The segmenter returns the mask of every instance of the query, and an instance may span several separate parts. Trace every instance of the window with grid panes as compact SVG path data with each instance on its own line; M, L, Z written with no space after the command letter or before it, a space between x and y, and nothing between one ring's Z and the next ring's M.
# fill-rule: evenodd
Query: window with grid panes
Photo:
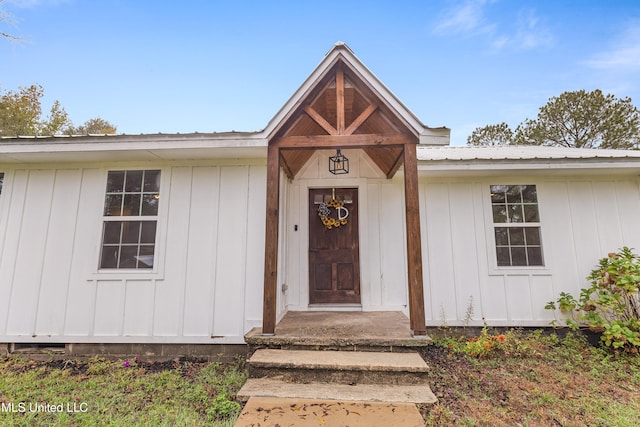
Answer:
M123 171L108 171L103 218L103 226L100 265L100 269L153 269L154 261L160 190L160 170L121 170Z
M492 213L494 229L496 256L498 266L544 266L540 233L540 221L537 197L537 190L535 185L490 185Z

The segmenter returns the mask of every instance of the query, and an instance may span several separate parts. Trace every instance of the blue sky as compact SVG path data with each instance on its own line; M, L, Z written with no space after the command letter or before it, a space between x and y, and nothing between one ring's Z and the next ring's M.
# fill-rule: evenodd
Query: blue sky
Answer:
M461 145L476 127L505 121L514 127L526 118L535 118L539 107L564 91L598 88L620 97L630 97L640 106L640 3L636 0L527 1L503 0L431 1L265 1L25 0L3 0L0 8L13 16L14 26L0 23L0 30L25 37L21 44L0 40L0 89L9 90L39 82L45 89L45 110L57 98L77 125L96 115L115 123L120 133L256 131L263 128L338 40L344 42L427 126L452 128L452 144Z

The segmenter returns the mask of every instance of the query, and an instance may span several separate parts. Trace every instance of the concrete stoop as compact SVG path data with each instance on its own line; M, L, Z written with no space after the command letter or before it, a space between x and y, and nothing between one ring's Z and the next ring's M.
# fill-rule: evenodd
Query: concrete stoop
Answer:
M348 401L433 404L437 401L426 381L425 377L428 367L418 353L391 353L263 349L255 352L249 360L249 369L250 377L238 394L239 399L246 400L252 397L267 397Z

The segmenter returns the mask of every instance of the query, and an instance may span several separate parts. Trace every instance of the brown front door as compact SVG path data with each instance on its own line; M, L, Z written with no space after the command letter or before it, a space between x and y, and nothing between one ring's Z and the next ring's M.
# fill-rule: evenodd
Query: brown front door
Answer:
M309 294L310 304L331 304L360 303L359 237L358 232L358 191L354 188L347 188L309 189ZM322 217L318 215L318 210L322 205L325 209L324 224ZM343 208L338 208L331 200L336 200L339 204L343 204ZM338 227L334 223L342 218L344 219ZM344 217L348 211L348 217Z

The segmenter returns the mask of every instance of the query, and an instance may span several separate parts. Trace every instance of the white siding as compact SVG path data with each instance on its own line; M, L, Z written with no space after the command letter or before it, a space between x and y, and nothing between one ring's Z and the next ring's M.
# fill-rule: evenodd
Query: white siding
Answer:
M597 176L562 178L534 176L501 176L478 179L448 178L422 178L420 195L425 213L423 223L427 236L423 243L425 262L425 305L428 325L482 325L483 319L490 325L516 325L546 326L554 317L553 313L543 309L544 305L558 296L561 291L570 292L577 296L581 288L587 285L586 277L601 258L625 245L640 249L640 224L636 217L640 209L638 186L635 178ZM545 267L519 268L498 268L495 264L492 222L488 189L491 184L533 184L537 186ZM468 320L465 315L471 307L474 313Z
M0 342L111 342L242 343L244 333L261 322L264 239L265 171L264 161L250 161L243 164L180 165L146 164L129 165L111 164L93 168L41 169L22 169L5 171L5 182L0 204ZM102 214L107 170L124 169L162 169L161 198L156 251L156 271L125 274L118 272L101 273L97 270L102 223Z
M0 342L86 342L243 343L243 334L262 323L266 170L263 160L238 161L183 163L104 164L88 167L4 169L5 181L0 200ZM421 225L427 324L481 325L483 320L492 325L547 325L554 315L543 308L562 291L578 293L598 259L624 245L640 249L640 195L635 177L514 175L476 178L422 176L420 183ZM388 181L362 152L347 150L353 171L345 178L328 174L324 162L327 153L317 152L292 183L282 177L277 316L281 316L288 310L308 310L308 189L316 187L357 187L359 196L361 288L363 310L398 310L408 313L405 215L402 172ZM124 169L162 169L162 179L155 270L130 273L97 271L107 170ZM545 266L534 268L499 268L495 265L489 184L526 184L537 185Z

